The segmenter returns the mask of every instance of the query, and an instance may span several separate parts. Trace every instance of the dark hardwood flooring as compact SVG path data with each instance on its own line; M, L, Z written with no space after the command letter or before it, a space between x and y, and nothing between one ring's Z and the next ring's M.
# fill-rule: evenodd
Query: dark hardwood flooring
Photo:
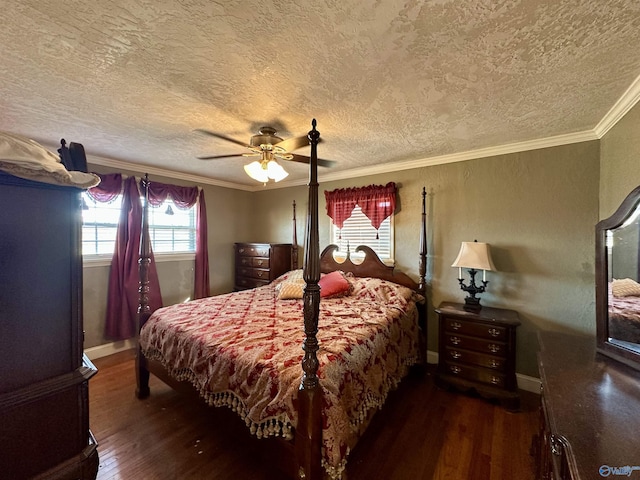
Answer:
M135 398L134 353L130 351L95 360L99 372L90 382L90 416L91 428L99 444L100 465L97 480L148 480L199 479L226 480L270 480L283 478L270 455L269 440L259 440L250 435L242 422L230 410L208 408L196 399L179 394L152 376L150 398L141 401ZM534 480L534 461L529 452L533 435L537 432L539 396L523 391L521 412L510 413L498 405L482 399L436 388L430 368L425 372L414 372L392 393L383 409L378 413L349 459L347 471L348 480L380 479L391 480L443 479L460 480Z

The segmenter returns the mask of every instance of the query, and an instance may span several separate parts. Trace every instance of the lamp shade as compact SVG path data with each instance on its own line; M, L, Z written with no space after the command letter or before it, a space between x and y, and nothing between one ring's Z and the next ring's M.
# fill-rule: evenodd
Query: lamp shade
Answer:
M490 251L490 245L486 243L476 242L463 242L457 257L451 267L475 269L476 270L484 270L495 271L496 269L493 263Z

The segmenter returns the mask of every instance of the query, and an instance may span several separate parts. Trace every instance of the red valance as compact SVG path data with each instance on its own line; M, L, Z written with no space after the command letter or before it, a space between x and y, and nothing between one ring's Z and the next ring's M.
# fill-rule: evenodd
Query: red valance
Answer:
M365 187L355 188L338 189L331 191L325 191L327 214L338 228L343 228L344 222L350 217L352 212L356 205L360 206L362 211L371 221L372 226L377 230L385 219L394 213L396 204L396 186L394 182L390 182L386 185L370 185Z
M187 187L175 185L153 182L149 183L149 203L156 207L161 205L170 197L177 208L184 209L188 209L195 205L198 199L198 187Z
M113 202L123 191L123 184L122 175L119 173L114 173L112 174L97 174L100 178L100 182L98 185L87 190L88 195L98 202L105 203Z

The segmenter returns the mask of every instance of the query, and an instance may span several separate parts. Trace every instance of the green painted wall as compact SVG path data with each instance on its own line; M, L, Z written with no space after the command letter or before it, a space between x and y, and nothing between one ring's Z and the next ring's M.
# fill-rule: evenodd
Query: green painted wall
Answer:
M636 105L609 131L605 135L600 142L600 199L599 218L603 219L608 217L612 214L631 191L640 184L640 105Z
M494 261L499 271L488 275L488 292L481 296L482 304L518 310L522 321L518 334L517 372L537 377L536 353L538 349L536 332L541 329L556 329L593 335L595 328L594 271L594 242L593 227L598 218L599 144L590 142L340 181L320 185L320 241L322 249L329 241L329 218L326 213L323 191L342 187L395 182L399 187L399 206L395 219L396 265L417 280L422 186L427 188L428 248L429 350L437 351L437 318L433 310L441 301L462 301L464 297L456 279L457 270L450 267L457 254L462 241L483 241L491 244ZM298 240L302 244L307 201L306 186L256 192L253 201L253 239L285 242L291 239L291 204L294 199L298 205Z

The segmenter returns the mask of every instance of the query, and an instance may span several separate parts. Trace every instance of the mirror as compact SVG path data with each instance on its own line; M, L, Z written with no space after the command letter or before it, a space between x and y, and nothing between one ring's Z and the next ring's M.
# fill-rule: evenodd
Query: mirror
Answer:
M640 370L640 207L640 187L636 187L626 198L612 216L599 222L596 226L596 310L597 332L597 350L601 353L623 362Z

